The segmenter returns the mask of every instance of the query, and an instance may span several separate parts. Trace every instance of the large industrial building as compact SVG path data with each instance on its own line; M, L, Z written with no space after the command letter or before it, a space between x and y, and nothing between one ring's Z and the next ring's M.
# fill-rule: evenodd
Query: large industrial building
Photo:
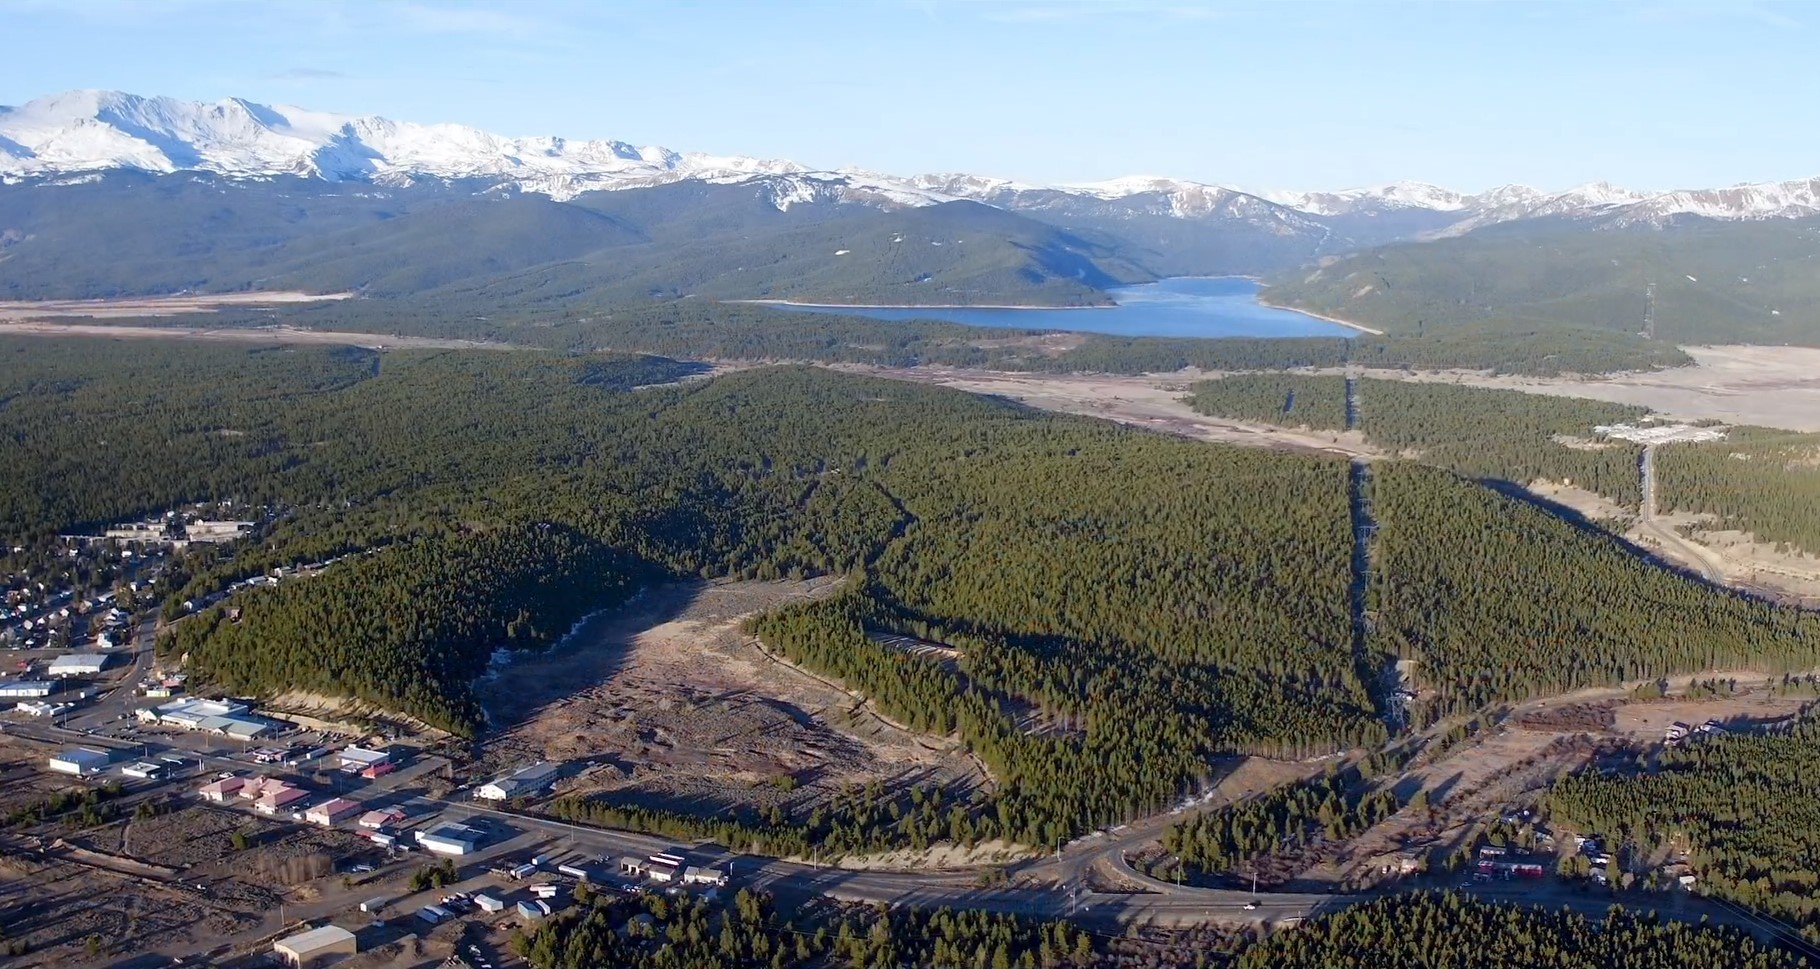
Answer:
M416 841L426 850L434 853L455 856L465 855L474 852L485 834L480 830L456 823L446 822L416 833Z
M288 964L299 969L308 969L337 957L357 954L358 949L355 934L345 929L330 924L279 940L274 945L274 952Z
M478 788L474 796L480 799L502 801L538 793L550 786L558 775L559 765L546 763L539 763L497 779Z
M47 673L54 677L64 677L97 674L105 669L111 659L109 655L94 653L69 653L54 659L47 665Z
M187 698L150 708L142 709L137 713L140 719L164 725L210 732L245 740L254 739L274 731L274 723L250 715L248 706L234 701Z
M58 684L46 681L14 680L0 680L0 698L21 699L34 699L48 697L57 690Z
M339 766L345 770L362 771L391 760L391 753L386 750L370 749L357 746L348 746L338 753Z
M87 776L97 774L104 770L111 761L111 757L107 752L84 748L64 748L49 758L48 765L50 770L78 776Z

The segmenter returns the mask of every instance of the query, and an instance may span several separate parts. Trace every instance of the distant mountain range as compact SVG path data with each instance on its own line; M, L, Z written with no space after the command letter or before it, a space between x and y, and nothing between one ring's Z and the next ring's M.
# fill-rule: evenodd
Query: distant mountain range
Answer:
M1469 321L1580 326L1635 333L1651 286L1656 330L1683 339L1820 340L1820 310L1807 268L1820 252L1820 180L1650 194L1599 184L1553 193L1515 185L1469 195L1415 182L1336 192L1265 193L1153 176L1053 187L969 174L896 175L815 169L792 161L690 153L613 141L502 137L464 126L416 124L230 99L212 104L79 90L0 110L0 298L61 298L258 289L355 292L378 299L411 297L424 313L588 314L628 305L768 298L843 303L1101 305L1116 285L1178 275L1267 276L1272 300L1408 333Z
M302 176L330 181L404 185L424 179L483 179L561 201L592 191L644 188L683 180L763 184L779 209L828 197L893 208L969 199L1016 211L1059 213L1077 221L1175 219L1245 223L1287 236L1310 235L1323 239L1322 251L1394 239L1453 234L1500 222L1551 216L1589 220L1605 226L1652 225L1688 216L1725 220L1755 220L1820 215L1820 178L1712 189L1644 193L1600 183L1556 193L1514 184L1471 195L1414 182L1343 191L1250 193L1230 187L1161 177L1133 177L1092 184L1043 186L966 174L900 176L852 170L821 170L792 161L684 152L617 141L500 136L462 125L412 123L231 99L207 103L85 89L41 98L18 107L0 107L0 178L64 178L118 168L156 172L201 171L236 177Z

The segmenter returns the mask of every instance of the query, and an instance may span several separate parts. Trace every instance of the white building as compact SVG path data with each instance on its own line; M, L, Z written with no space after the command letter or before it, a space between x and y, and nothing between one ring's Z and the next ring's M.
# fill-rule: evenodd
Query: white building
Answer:
M162 775L164 766L156 763L142 761L126 765L121 768L121 773L126 776L135 778L148 779L156 778Z
M85 748L66 748L49 757L48 766L53 771L80 776L89 776L99 773L107 767L111 759L109 753Z
M58 684L46 681L8 680L0 682L0 698L21 699L35 699L47 697L57 690Z
M475 793L476 798L497 801L504 801L541 792L552 784L559 772L559 764L540 763L522 769L481 786Z
M473 828L447 821L426 830L419 830L415 836L416 840L424 849L433 853L455 856L465 855L474 852L484 834Z
M95 653L70 653L56 658L48 664L47 673L54 677L63 677L96 674L103 671L111 659L108 655Z
M339 766L344 769L363 770L378 764L390 762L392 756L390 751L363 748L358 746L348 746L338 753Z
M357 954L358 950L355 934L345 929L330 924L279 940L274 945L274 952L292 966L304 969L334 957Z
M709 885L718 887L725 886L729 880L726 873L713 868L690 866L685 869L683 876L683 883L691 885Z

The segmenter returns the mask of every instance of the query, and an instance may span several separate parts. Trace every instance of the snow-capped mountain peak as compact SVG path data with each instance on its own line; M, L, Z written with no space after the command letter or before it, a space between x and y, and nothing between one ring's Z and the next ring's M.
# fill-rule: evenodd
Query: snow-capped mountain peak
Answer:
M714 183L753 182L781 208L827 198L890 207L928 205L962 198L1023 211L1057 211L1122 219L1155 217L1240 221L1281 233L1307 231L1327 242L1336 219L1356 225L1381 215L1379 233L1456 234L1496 222L1542 217L1585 219L1600 225L1658 224L1684 215L1717 219L1760 219L1820 215L1820 178L1646 194L1600 182L1553 193L1513 184L1470 195L1413 180L1342 191L1251 193L1227 186L1154 175L1131 176L1090 183L1047 186L965 173L928 174L905 177L856 169L820 170L788 160L689 152L612 140L573 140L557 136L507 137L459 124L422 124L229 98L210 103L99 90L75 90L0 109L0 181L81 176L113 169L214 172L232 177L302 176L330 180L406 184L419 179L487 179L490 185L565 199L589 191L644 188L688 179Z
M128 168L159 172L198 170L233 175L304 175L339 181L399 176L457 178L488 176L522 180L526 189L575 192L604 187L634 187L693 177L800 173L807 169L791 161L691 153L608 140L571 140L558 137L508 138L459 124L419 124L229 99L209 104L86 89L45 97L14 108L0 108L0 174L31 175Z

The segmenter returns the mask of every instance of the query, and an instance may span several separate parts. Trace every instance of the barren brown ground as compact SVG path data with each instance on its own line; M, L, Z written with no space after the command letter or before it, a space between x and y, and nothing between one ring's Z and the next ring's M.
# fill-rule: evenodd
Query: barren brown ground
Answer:
M1725 345L1682 347L1697 362L1693 366L1650 372L1594 377L1539 378L1452 371L1432 372L1364 371L1368 377L1500 387L1556 396L1580 397L1646 406L1671 417L1690 421L1708 419L1801 431L1820 431L1820 348Z
M271 291L222 294L203 294L76 300L0 301L0 321L67 317L118 318L164 316L208 312L231 306L259 306L338 301L351 298L354 293L311 294L294 291Z
M1311 882L1369 881L1387 858L1413 856L1456 842L1475 824L1494 819L1509 808L1527 803L1561 776L1586 764L1600 744L1661 742L1666 728L1677 722L1698 724L1712 718L1737 727L1754 727L1788 718L1811 699L1774 695L1762 686L1769 677L1755 672L1716 672L1672 678L1670 689L1684 689L1692 681L1737 679L1741 693L1726 698L1634 700L1628 694L1637 684L1587 690L1520 705L1499 727L1453 748L1435 762L1421 766L1398 780L1412 795L1417 785L1429 791L1431 807L1428 811L1406 810L1335 851L1301 876ZM1523 725L1546 720L1549 711L1608 709L1611 726L1587 730L1565 725L1558 728Z
M1006 398L1037 408L1101 418L1129 425L1210 441L1330 452L1351 456L1377 457L1381 452L1365 443L1359 433L1288 429L1197 414L1182 400L1192 383L1207 375L1187 374L1135 376L1038 374L937 367L882 367L837 364L836 369L929 384Z
M349 345L379 349L425 348L430 349L510 349L508 345L481 341L386 335L370 333L308 330L285 326L205 329L201 328L100 324L80 324L45 321L0 322L0 335L107 337L121 339L172 339L207 342L242 342L305 345Z
M481 687L482 702L500 733L484 745L484 758L493 769L541 759L588 764L565 791L613 791L644 803L711 811L734 803L797 805L821 800L847 786L875 781L976 786L985 780L955 742L902 731L871 714L843 689L772 660L740 629L743 619L789 601L832 592L833 579L796 582L728 582L677 584L652 588L624 610L592 620L567 641L541 656L518 659Z

